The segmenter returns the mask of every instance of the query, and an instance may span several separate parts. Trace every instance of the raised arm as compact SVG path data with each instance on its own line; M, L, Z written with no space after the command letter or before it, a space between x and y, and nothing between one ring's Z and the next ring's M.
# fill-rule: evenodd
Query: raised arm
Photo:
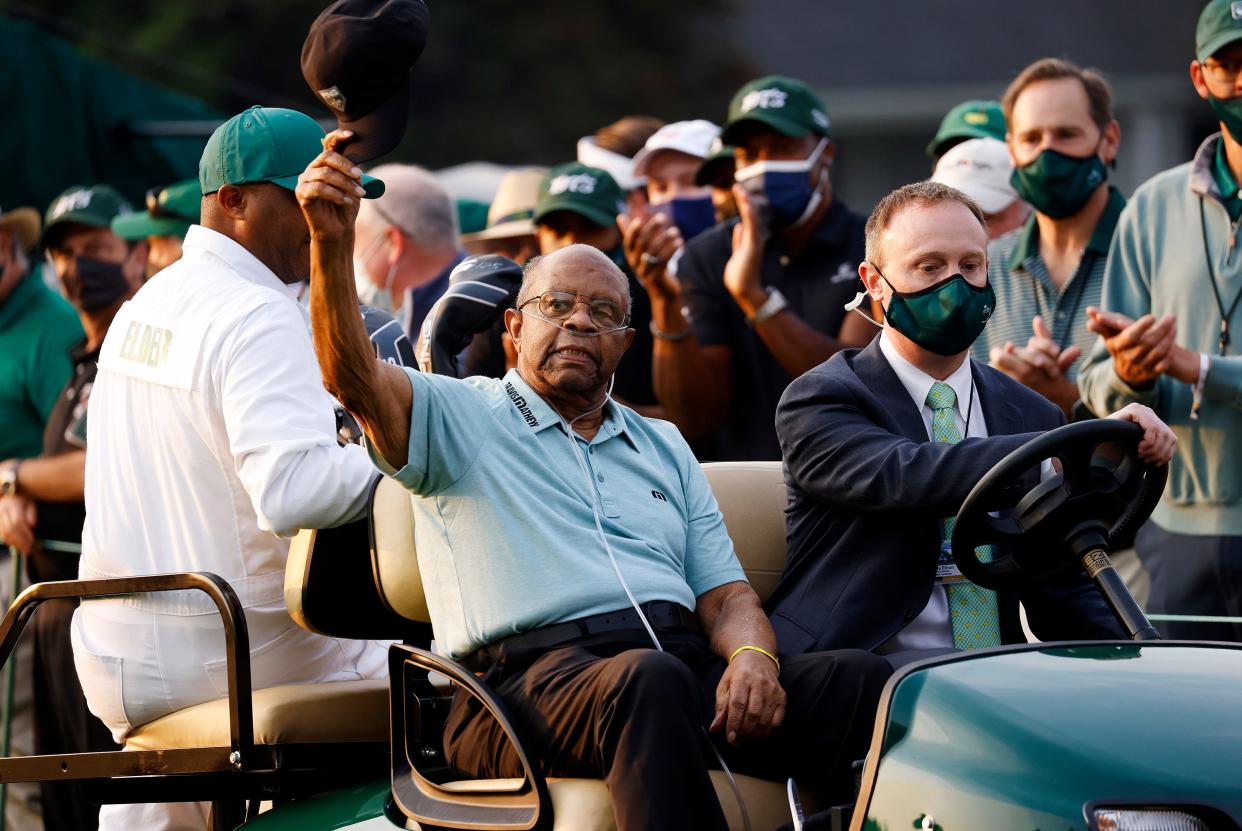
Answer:
M312 333L325 388L358 420L374 447L395 470L403 467L407 461L412 394L409 380L401 369L377 359L359 314L352 265L354 226L361 194L361 170L333 148L352 137L351 131L337 131L326 136L324 152L300 175L296 194L310 229L310 273Z

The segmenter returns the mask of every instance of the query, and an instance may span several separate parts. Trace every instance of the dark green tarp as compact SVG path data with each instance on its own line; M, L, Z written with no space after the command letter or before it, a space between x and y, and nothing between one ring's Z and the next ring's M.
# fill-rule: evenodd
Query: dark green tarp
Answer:
M42 213L53 197L71 185L105 182L118 188L138 205L147 189L197 175L197 163L211 128L227 116L195 98L163 88L79 52L71 43L53 36L26 21L0 15L0 87L7 102L0 137L3 172L0 176L0 207L34 206ZM167 132L192 132L188 135L141 135L135 132L153 128Z

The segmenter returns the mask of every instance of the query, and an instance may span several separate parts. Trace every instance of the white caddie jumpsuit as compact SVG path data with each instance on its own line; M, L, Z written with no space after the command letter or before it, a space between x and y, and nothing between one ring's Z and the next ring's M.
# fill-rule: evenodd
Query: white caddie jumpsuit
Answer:
M362 447L337 445L333 401L323 388L304 310L272 271L232 239L197 225L185 237L183 258L156 275L120 310L104 341L89 409L85 495L87 511L79 576L89 579L191 571L212 571L230 582L247 613L254 687L379 677L386 673L384 645L374 642L337 640L299 629L284 607L283 582L289 535L301 528L332 527L362 515L370 482L378 475ZM199 592L178 592L85 602L74 617L72 635L76 666L90 708L120 740L133 728L177 710L228 694L222 628L213 603ZM103 807L101 829L203 829L205 805L187 804Z

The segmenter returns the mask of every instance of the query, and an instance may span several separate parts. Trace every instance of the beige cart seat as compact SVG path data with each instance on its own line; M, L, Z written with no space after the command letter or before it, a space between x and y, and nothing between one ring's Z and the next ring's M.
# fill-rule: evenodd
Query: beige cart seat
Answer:
M261 744L309 742L385 741L389 733L388 682L375 680L276 687L254 692L255 740ZM748 579L762 599L769 596L785 565L785 491L779 462L710 463L703 466ZM371 569L384 609L393 617L423 624L430 623L415 548L410 496L395 480L382 478L372 494L370 524ZM228 704L225 698L182 710L136 729L126 738L127 749L161 749L228 745ZM602 779L548 779L557 831L611 831L615 828L611 800ZM285 598L293 619L308 630L343 636L340 631L328 631L307 608L313 590L311 556L323 556L324 531L303 531L293 542L286 574ZM783 784L736 774L755 831L776 828L789 820ZM488 793L500 797L521 788L521 780L469 780L438 785L445 793L486 799ZM731 829L745 828L732 789L721 772L712 775ZM361 561L366 555L355 548L346 554Z
M780 462L705 463L702 467L717 500L746 575L762 600L775 588L786 561L785 489ZM373 501L374 545L376 576L387 604L403 616L428 620L413 538L413 518L408 494L390 479L380 484ZM615 831L611 799L603 780L549 778L548 785L553 807L555 831ZM735 774L755 831L776 828L790 821L784 784ZM479 796L490 793L498 797L519 790L522 780L464 780L438 786L451 794ZM713 772L713 781L731 829L745 829L734 793L723 773Z

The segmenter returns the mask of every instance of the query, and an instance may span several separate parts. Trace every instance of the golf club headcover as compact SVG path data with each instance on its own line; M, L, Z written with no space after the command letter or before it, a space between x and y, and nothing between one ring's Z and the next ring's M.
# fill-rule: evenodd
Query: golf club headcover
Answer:
M424 372L460 377L461 369L457 357L466 347L474 335L487 329L515 302L522 280L522 267L511 259L498 255L468 256L450 274L448 289L430 310L419 333L415 350L419 369Z

